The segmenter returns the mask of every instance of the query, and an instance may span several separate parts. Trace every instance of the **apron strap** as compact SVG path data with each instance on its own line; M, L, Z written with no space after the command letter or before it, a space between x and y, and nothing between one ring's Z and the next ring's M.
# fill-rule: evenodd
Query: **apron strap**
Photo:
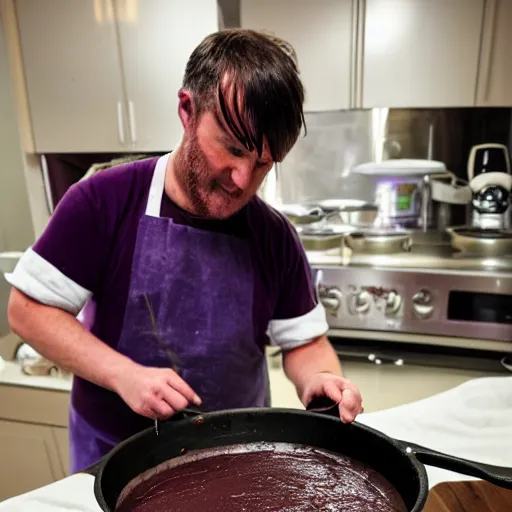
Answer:
M169 159L170 153L161 156L157 161L152 179L145 213L147 216L160 217L161 203L164 191L165 180L167 164Z

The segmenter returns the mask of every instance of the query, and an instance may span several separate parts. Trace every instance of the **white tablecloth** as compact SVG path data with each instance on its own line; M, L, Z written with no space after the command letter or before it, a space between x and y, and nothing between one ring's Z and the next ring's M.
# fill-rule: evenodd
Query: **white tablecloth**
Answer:
M485 463L512 467L512 377L491 377L472 380L441 394L420 401L383 411L360 415L358 421L381 431L392 437L408 441L450 454ZM94 477L84 474L78 474L20 496L9 499L0 504L0 512L101 512L93 493ZM459 474L427 466L430 488L442 481L472 479Z

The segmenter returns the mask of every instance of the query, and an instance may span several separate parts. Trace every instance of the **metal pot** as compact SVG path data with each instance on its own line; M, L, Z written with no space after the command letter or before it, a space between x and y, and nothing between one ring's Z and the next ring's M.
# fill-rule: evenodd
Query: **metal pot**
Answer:
M344 235L357 229L350 226L342 224L331 224L326 218L322 221L303 226L297 226L297 231L302 244L306 251L324 251L338 248L341 250Z
M356 423L343 424L337 416L337 407L325 413L283 409L258 408L234 410L206 413L199 416L194 412L178 415L175 419L162 423L160 434L156 435L153 428L149 428L122 442L101 460L87 471L95 476L94 489L95 495L101 509L106 512L114 512L119 497L125 487L135 478L155 467L188 451L259 442L291 443L315 447L348 456L373 468L389 481L402 497L408 511L420 512L425 504L429 488L427 475L423 463L482 478L496 485L506 488L512 488L512 469L493 466L465 460L435 451L404 441L393 439L376 430Z
M326 221L331 222L344 224L357 227L368 226L373 226L379 212L379 208L377 204L358 200L336 199L329 199L315 203L326 215Z
M412 235L409 231L378 229L368 230L355 231L346 235L344 239L346 246L358 253L385 254L390 254L410 251L412 244Z
M512 231L468 226L454 227L448 228L447 231L451 237L451 247L464 253L492 257L503 257L512 256Z
M459 205L467 205L471 200L471 190L468 185L457 179L455 175L447 170L442 162L426 160L416 160L400 159L398 160L387 160L380 162L369 162L355 166L351 172L372 181L375 189L375 200L379 207L377 225L382 226L401 226L409 228L418 227L425 229L437 223L433 213L433 201L444 204Z

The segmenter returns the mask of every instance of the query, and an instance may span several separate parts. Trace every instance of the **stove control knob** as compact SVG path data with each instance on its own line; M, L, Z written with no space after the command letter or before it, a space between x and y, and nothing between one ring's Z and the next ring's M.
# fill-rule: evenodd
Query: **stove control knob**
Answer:
M333 314L334 314L340 309L342 300L342 292L337 288L333 287L329 288L325 287L319 289L319 297L322 304L326 310Z
M362 314L367 313L369 309L371 304L372 296L368 291L364 290L360 292L353 295L352 299L351 308L354 313L358 314Z
M385 314L388 316L392 316L398 313L402 304L402 297L398 293L394 291L390 291L386 298L385 309Z
M413 304L413 308L416 315L421 318L428 318L432 315L434 310L433 299L432 295L430 291L426 289L423 289L414 295L412 300Z

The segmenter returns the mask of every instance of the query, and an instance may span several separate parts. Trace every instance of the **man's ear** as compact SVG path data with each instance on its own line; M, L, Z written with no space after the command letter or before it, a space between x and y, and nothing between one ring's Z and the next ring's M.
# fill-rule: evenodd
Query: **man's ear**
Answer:
M184 130L185 131L193 125L195 118L196 110L193 96L191 92L185 89L181 89L178 94L179 101L178 110L178 114L182 123Z

